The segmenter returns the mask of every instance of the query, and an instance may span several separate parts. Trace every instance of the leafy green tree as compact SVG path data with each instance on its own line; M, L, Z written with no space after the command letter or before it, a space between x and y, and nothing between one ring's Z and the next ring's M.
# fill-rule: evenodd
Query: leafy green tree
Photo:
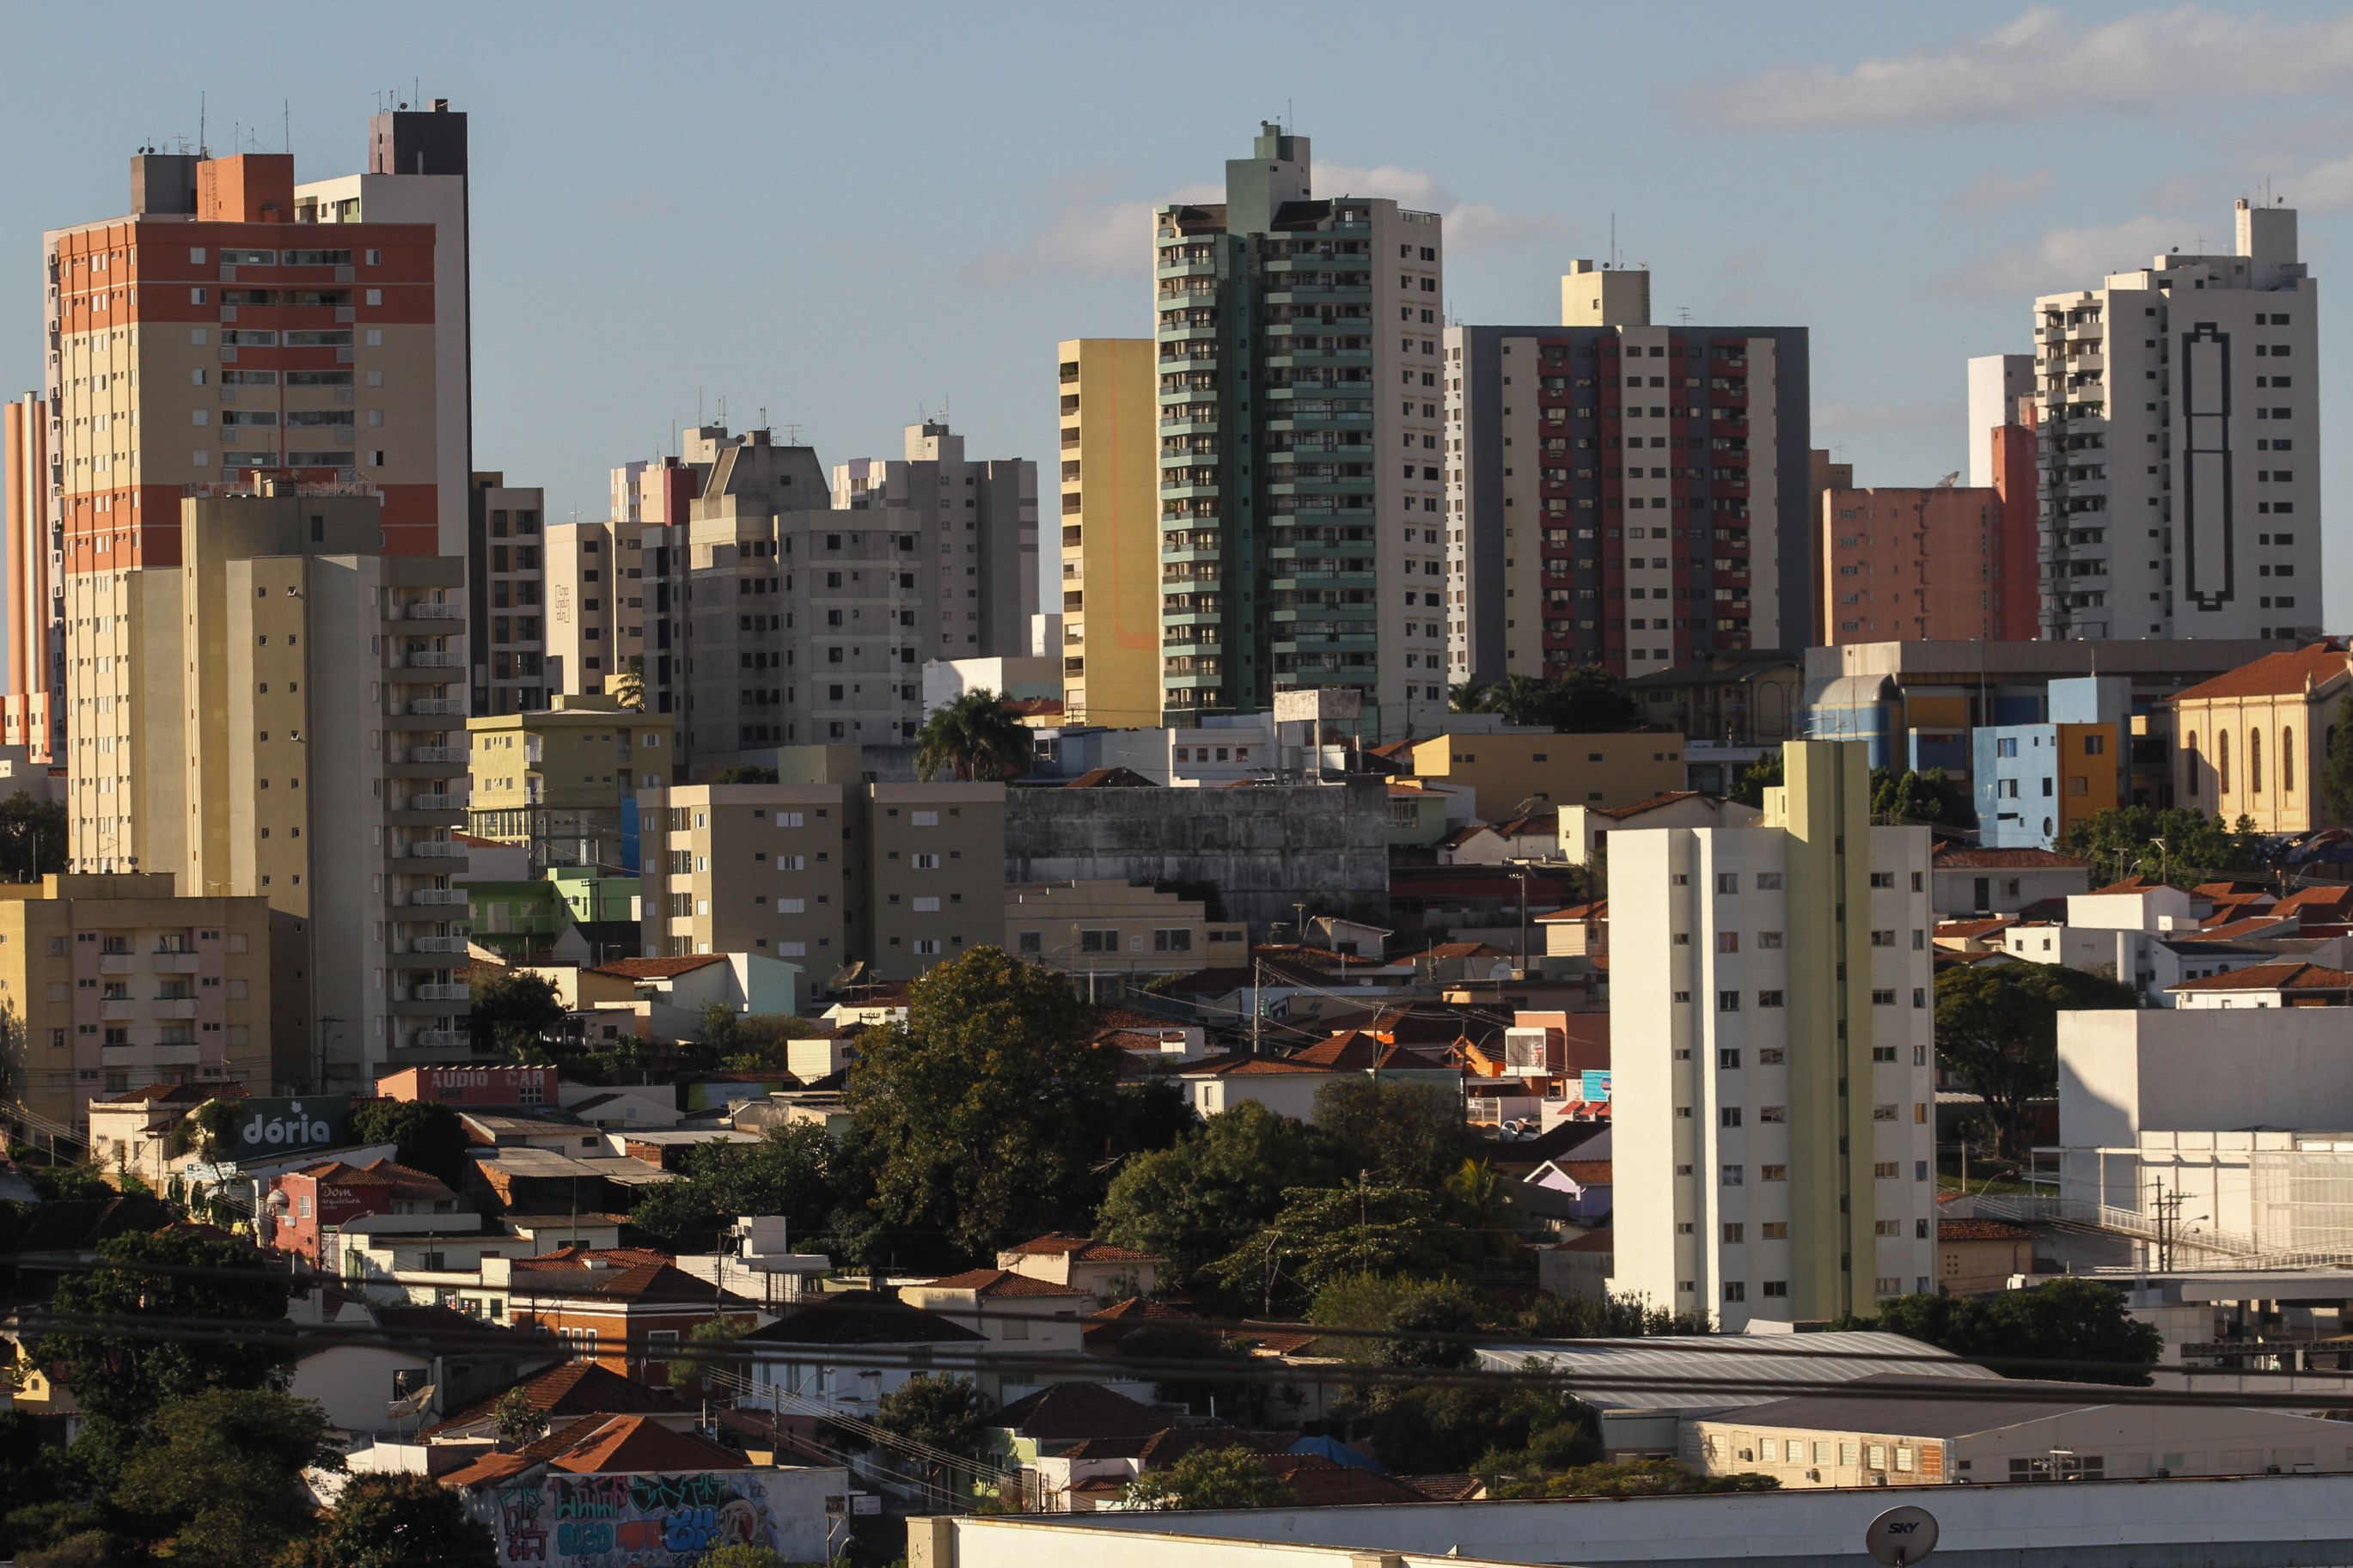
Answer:
M917 735L916 768L925 781L946 775L963 781L1011 779L1024 770L1031 755L1033 738L994 690L984 688L971 689L931 712Z
M1864 1325L1920 1340L1961 1356L2012 1364L2010 1374L2126 1385L2145 1385L2164 1345L2159 1330L2130 1316L2124 1293L2113 1286L2081 1278L2061 1278L2037 1287L1981 1297L1952 1297L1926 1292L1883 1301L1877 1321ZM2045 1368L2025 1364L2037 1362L2091 1363Z
M756 1143L711 1143L688 1152L681 1159L681 1179L644 1188L629 1214L632 1226L680 1250L709 1250L729 1221L739 1215L783 1215L798 1231L816 1237L843 1196L839 1151L818 1124L774 1127Z
M729 1350L755 1326L750 1317L722 1316L703 1321L689 1331L666 1364L666 1379L672 1389L690 1395L700 1390L715 1374L727 1369L732 1358Z
M540 975L516 971L497 971L472 983L470 1027L476 1050L501 1054L518 1062L542 1062L554 1059L551 1041L561 1028L568 1014L553 984Z
M63 803L37 800L20 788L0 804L0 876L19 882L37 882L44 875L67 868L68 816Z
M873 1173L871 1213L882 1241L963 1258L991 1257L999 1247L1045 1231L1086 1224L1102 1194L1098 1169L1119 1104L1117 1053L1091 1047L1088 1014L1061 977L985 945L931 971L909 987L907 1019L867 1034L849 1072L846 1100L852 1118L851 1155Z
M1447 1252L1434 1202L1422 1191L1361 1181L1345 1187L1290 1189L1282 1211L1260 1232L1235 1247L1212 1268L1213 1277L1229 1289L1246 1293L1266 1311L1304 1304L1324 1283L1343 1274L1366 1270L1435 1274L1446 1267Z
M1134 1367L1134 1375L1153 1380L1161 1402L1183 1405L1191 1414L1214 1415L1253 1426L1266 1420L1271 1387L1252 1375L1254 1357L1249 1350L1222 1339L1215 1333L1175 1321L1150 1321L1120 1336L1103 1352L1111 1363ZM1171 1372L1167 1363L1187 1363L1187 1371Z
M1430 1473L1498 1470L1536 1465L1556 1468L1600 1457L1588 1412L1555 1385L1534 1378L1487 1383L1383 1387L1375 1392L1366 1406L1350 1418L1351 1433L1361 1432L1383 1461L1394 1468Z
M280 1568L498 1568L496 1542L490 1529L469 1515L460 1494L423 1475L373 1474L353 1478L340 1496L322 1530L281 1559ZM701 1560L706 1568L720 1560L713 1554Z
M1341 1165L1332 1141L1317 1129L1279 1115L1257 1101L1244 1101L1207 1120L1166 1150L1131 1157L1112 1181L1094 1226L1095 1234L1113 1243L1158 1254L1168 1261L1160 1279L1171 1287L1187 1285L1208 1264L1230 1250L1235 1241L1271 1221L1282 1207L1286 1189L1327 1184L1340 1176Z
M787 1016L740 1015L734 1016L733 1047L714 1064L721 1071L755 1077L779 1076L789 1072L789 1042L811 1037L817 1030L809 1021Z
M2266 840L2243 816L2235 826L2191 809L2134 806L2102 810L2071 826L2059 840L2061 849L2091 861L2104 877L2117 879L2137 873L2158 879L2192 883L2222 878L2268 875Z
M511 1446L523 1446L545 1435L551 1426L547 1413L533 1404L523 1387L516 1385L501 1396L493 1406L493 1419L500 1440Z
M1767 789L1780 787L1785 784L1784 760L1779 749L1775 749L1767 752L1741 773L1731 793L1731 800L1752 807L1762 808Z
M1469 713L1486 710L1481 706L1483 688L1472 681L1466 680L1451 683L1448 689L1448 705L1450 712Z
M1526 1336L1544 1338L1607 1338L1704 1334L1714 1331L1714 1325L1704 1311L1674 1312L1637 1296L1622 1295L1601 1298L1567 1297L1542 1292L1525 1302L1515 1315L1515 1327Z
M942 1373L918 1373L881 1397L871 1425L909 1442L962 1456L979 1455L988 1405L969 1377Z
M780 782L776 768L748 764L738 764L716 769L711 774L706 782L715 784L773 784Z
M61 1502L66 1482L59 1451L44 1443L34 1417L19 1410L0 1411L0 1560L5 1560L33 1545L48 1544L58 1537L46 1530L44 1520L27 1517L26 1536L20 1536L16 1517L20 1511L40 1510Z
M270 1327L285 1321L290 1288L288 1276L247 1242L176 1229L114 1237L100 1245L104 1267L60 1279L53 1304L56 1326L43 1328L33 1356L59 1368L84 1412L134 1428L167 1403L215 1389L254 1390L292 1365L286 1345L257 1338L169 1339L132 1335L101 1320L134 1317L160 1322L227 1321Z
M1899 773L1886 768L1873 769L1871 779L1873 819L1891 823L1964 825L1974 816L1969 804L1941 767Z
M1487 1315L1476 1294L1467 1286L1451 1279L1420 1279L1391 1274L1358 1271L1336 1276L1320 1286L1307 1310L1308 1321L1319 1326L1366 1331L1395 1330L1402 1336L1472 1333L1482 1326ZM1407 1337L1393 1338L1335 1337L1321 1349L1343 1360L1391 1367L1452 1368L1468 1365L1474 1357L1468 1342Z
M1491 1483L1491 1495L1501 1498L1633 1497L1765 1491L1778 1489L1778 1479L1760 1473L1748 1472L1710 1477L1674 1459L1654 1458L1585 1464L1556 1474Z
M2340 722L2331 730L2321 765L2319 785L2323 803L2337 825L2353 826L2353 722Z
M316 1404L279 1393L248 1389L214 1388L164 1405L155 1414L150 1439L126 1464L111 1500L151 1542L169 1542L171 1561L192 1568L238 1568L269 1559L307 1534L316 1522L314 1507L302 1478L306 1467L339 1472L345 1468L341 1446L332 1439L324 1413Z
M1501 715L1511 724L1522 726L1539 726L1550 723L1555 704L1553 692L1544 682L1524 674L1512 674L1481 692L1482 710Z
M1641 710L1626 689L1598 663L1575 668L1555 680L1547 703L1549 721L1556 731L1570 733L1597 733L1624 731L1642 727Z
M2139 999L2133 988L2105 976L2056 964L2016 963L1952 966L1936 980L1936 1036L1938 1053L1956 1082L1982 1099L2001 1151L2014 1158L2023 1156L2028 1137L2028 1102L2057 1092L2056 1042L2061 1011L2135 1008Z
M436 1176L456 1191L463 1191L471 1173L468 1134L455 1109L438 1101L360 1100L352 1108L351 1125L353 1141L363 1144L393 1143L398 1163Z
M1319 1089L1314 1102L1313 1120L1339 1150L1344 1171L1368 1170L1403 1185L1432 1191L1483 1148L1483 1142L1465 1121L1458 1092L1430 1084L1379 1080L1368 1075L1350 1074Z
M1502 1263L1519 1258L1525 1247L1513 1213L1512 1188L1485 1160L1466 1158L1445 1180L1440 1191L1442 1207L1458 1237L1457 1249L1466 1262Z
M1293 1489L1271 1472L1257 1451L1238 1444L1194 1448L1167 1468L1145 1471L1122 1488L1121 1503L1129 1509L1167 1510L1280 1507L1296 1500Z

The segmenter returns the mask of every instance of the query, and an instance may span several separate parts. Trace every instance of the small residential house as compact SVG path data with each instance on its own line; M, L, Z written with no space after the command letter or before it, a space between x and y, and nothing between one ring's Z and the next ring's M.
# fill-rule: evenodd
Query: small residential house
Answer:
M755 1384L749 1399L793 1414L838 1414L871 1420L882 1397L924 1370L971 1376L980 1393L994 1399L999 1385L984 1355L990 1341L976 1330L882 1292L860 1290L827 1294L745 1336L742 1342L758 1349L748 1373Z
M1937 1223L1938 1285L1943 1293L1953 1295L1977 1294L2007 1289L2012 1276L2032 1273L2034 1232L1998 1220L1970 1217L1940 1217Z
M999 1252L997 1268L1033 1279L1079 1291L1101 1306L1130 1297L1154 1294L1158 1267L1165 1261L1160 1256L1089 1238L1060 1234L1048 1234Z
M1571 805L1559 811L1556 835L1560 855L1576 865L1596 866L1606 854L1606 838L1610 832L1628 829L1747 826L1762 819L1759 808L1699 792L1677 789L1623 805Z
M428 1233L450 1226L452 1217L472 1209L437 1177L381 1157L355 1165L333 1159L272 1176L265 1208L272 1216L266 1247L302 1258L316 1266L332 1268L338 1253L334 1238L341 1228L361 1216L379 1216L388 1222L376 1227L383 1232L400 1228L400 1221L409 1222L417 1231Z
M483 1288L503 1293L509 1324L554 1333L606 1369L645 1381L659 1381L681 1342L698 1326L717 1318L751 1318L757 1310L723 1296L714 1285L676 1268L666 1254L636 1247L597 1251L568 1247L535 1257L484 1258Z
M901 1288L902 1300L978 1330L994 1344L1016 1346L1024 1354L1075 1354L1083 1349L1082 1317L1096 1304L1094 1296L1085 1289L1001 1268L973 1269Z
M2090 889L2088 862L2042 847L1985 847L1946 841L1934 847L1931 861L1931 907L1939 918L2013 914L2045 900L2083 894Z

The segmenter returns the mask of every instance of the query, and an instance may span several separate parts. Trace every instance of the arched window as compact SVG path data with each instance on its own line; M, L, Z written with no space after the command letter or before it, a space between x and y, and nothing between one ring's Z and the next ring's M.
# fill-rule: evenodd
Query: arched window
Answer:
M2218 732L2218 749L2217 766L2219 796L2226 797L2232 793L2231 751L2228 731Z
M2185 771L2188 796L2193 799L2199 798L2201 793L2200 771L2202 766L2202 760L2199 752L2199 736L2195 731L2189 731L2187 735L2184 752L2187 761Z
M2261 737L2260 730L2251 730L2248 738L2248 790L2251 796L2260 795L2263 789Z
M2282 795L2294 795L2296 788L2295 741L2292 726L2284 726L2281 732L2279 765Z

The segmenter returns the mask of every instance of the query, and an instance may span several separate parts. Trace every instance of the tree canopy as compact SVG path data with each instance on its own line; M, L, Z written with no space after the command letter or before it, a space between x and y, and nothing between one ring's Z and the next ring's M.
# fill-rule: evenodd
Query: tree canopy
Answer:
M1116 1053L1094 1049L1089 1039L1091 1016L1060 976L982 946L933 970L910 985L906 1020L867 1033L849 1071L847 1102L852 1120L850 1156L871 1170L873 1187L869 1216L880 1233L860 1242L870 1251L877 1243L916 1257L990 1258L1000 1247L1050 1230L1087 1226L1101 1191L1097 1167L1122 1111Z
M1123 1488L1120 1500L1124 1507L1142 1510L1193 1510L1277 1507L1296 1500L1292 1489L1269 1471L1260 1452L1238 1443L1193 1448L1166 1468L1144 1471Z
M1289 1189L1282 1209L1270 1223L1212 1266L1212 1276L1228 1289L1247 1296L1266 1312L1300 1307L1327 1282L1343 1274L1367 1271L1431 1274L1447 1267L1447 1251L1435 1202L1423 1191L1402 1185L1378 1185L1363 1180L1340 1187Z
M518 971L499 971L476 980L471 986L470 1027L476 1050L499 1054L517 1061L536 1062L554 1059L552 1046L568 1014L553 983L541 976Z
M397 1163L436 1176L457 1192L465 1189L472 1165L467 1155L469 1138L456 1110L447 1104L432 1101L371 1100L355 1102L350 1114L353 1141L360 1144L394 1143Z
M1569 733L1615 732L1642 728L1641 710L1626 689L1599 664L1577 667L1547 681L1525 674L1514 674L1484 687L1461 682L1450 689L1451 704L1454 711L1499 714L1514 726L1545 727Z
M1403 1185L1427 1190L1438 1188L1485 1147L1482 1139L1465 1122L1459 1094L1432 1084L1378 1080L1366 1074L1349 1074L1318 1089L1314 1104L1314 1121L1346 1159L1358 1162L1343 1171L1368 1170Z
M1730 798L1736 802L1756 808L1763 807L1765 793L1768 788L1781 787L1785 783L1785 766L1782 752L1777 748L1768 752L1743 770L1735 784Z
M2334 821L2339 826L2353 826L2353 722L2341 722L2331 729L2322 760L2319 785L2322 800Z
M1873 769L1871 776L1873 817L1885 823L1965 826L1976 816L1970 801L1940 767L1919 771L1907 770L1900 773L1887 768Z
M1334 1140L1318 1130L1277 1114L1258 1102L1246 1100L1208 1119L1168 1149L1130 1158L1113 1179L1098 1215L1095 1233L1113 1243L1158 1254L1166 1259L1165 1283L1179 1287L1282 1211L1286 1189L1327 1184L1340 1175L1341 1162Z
M961 781L995 781L1013 778L1026 767L1032 752L1032 737L994 690L983 687L964 693L931 712L917 733L916 769L925 781L945 776Z
M2058 964L2022 963L1954 965L1936 980L1936 1037L1938 1054L1954 1080L1983 1100L2001 1150L2014 1158L2024 1156L2029 1100L2057 1092L2057 1038L2061 1011L2135 1008L2139 999L2133 988L2105 976Z
M191 1568L238 1568L269 1559L304 1538L315 1523L314 1506L301 1477L306 1467L339 1472L345 1467L341 1446L331 1437L324 1412L312 1402L275 1392L220 1387L164 1405L155 1415L151 1440L126 1463L113 1494L114 1507L138 1522L142 1539L170 1542L170 1560Z
M68 861L68 815L63 803L37 800L21 788L0 803L0 879L20 882L37 882L45 874L65 870Z
M2254 832L2252 820L2242 816L2235 826L2187 808L2158 809L2137 805L2101 810L2070 826L2058 841L2061 850L2090 860L2103 878L2116 880L2138 872L2155 879L2190 882L2269 873L2265 837Z
M2129 1316L2124 1293L2113 1286L2081 1278L2061 1278L2031 1289L1968 1298L1923 1292L1882 1302L1878 1319L1863 1325L1920 1340L1965 1357L1990 1361L2011 1375L2143 1386L2164 1347L2159 1330ZM2077 1363L2047 1367L2026 1364L2042 1362Z
M282 1568L497 1568L496 1541L488 1528L468 1514L461 1494L424 1475L371 1474L353 1478L340 1495L322 1531L283 1561Z
M107 1266L60 1279L53 1302L58 1326L43 1329L33 1352L37 1361L58 1366L84 1412L135 1428L168 1403L215 1389L255 1390L292 1363L283 1344L251 1339L166 1339L131 1335L102 1320L136 1316L158 1321L221 1320L273 1325L285 1319L290 1290L289 1277L248 1243L189 1228L110 1238L99 1249Z
M725 1225L737 1215L782 1215L795 1237L815 1237L827 1232L836 1209L856 1189L855 1173L846 1169L842 1152L818 1124L773 1127L755 1143L706 1143L686 1152L680 1160L680 1179L642 1188L629 1216L635 1227L680 1250L707 1250L714 1247Z

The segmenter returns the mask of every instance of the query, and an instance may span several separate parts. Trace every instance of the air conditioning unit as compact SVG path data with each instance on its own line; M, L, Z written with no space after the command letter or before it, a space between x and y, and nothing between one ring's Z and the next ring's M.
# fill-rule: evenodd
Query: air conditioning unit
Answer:
M2277 1475L2283 1473L2282 1467L2276 1464L2266 1466L2264 1473L2270 1475Z
M1738 1458L1742 1460L1753 1460L1755 1457L1754 1451L1749 1449L1743 1449L1738 1451Z
M2155 1476L2160 1479L2169 1478L2172 1473L2170 1468L2159 1467L2154 1470Z
M1889 1485L1888 1479L1883 1475L1873 1475L1870 1479L1870 1484L1873 1486L1883 1487Z
M1806 1473L1806 1479L1810 1481L1819 1482L1821 1478L1821 1472L1817 1468L1809 1468Z

